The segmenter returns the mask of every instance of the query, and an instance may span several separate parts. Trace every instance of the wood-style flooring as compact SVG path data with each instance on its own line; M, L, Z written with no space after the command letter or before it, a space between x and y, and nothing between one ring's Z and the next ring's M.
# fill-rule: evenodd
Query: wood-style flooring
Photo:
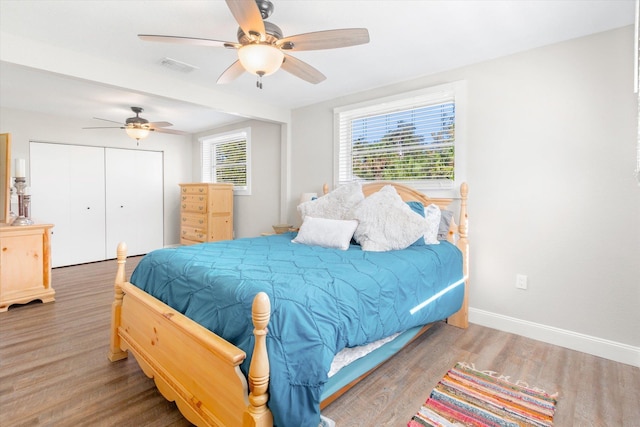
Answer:
M172 403L166 401L155 388L153 381L144 375L133 358L113 363L107 360L111 303L116 266L115 260L54 269L52 275L57 301L46 304L37 302L11 307L8 312L0 313L0 426L190 426ZM604 359L476 325L464 330L439 323L343 396L323 410L323 414L336 421L338 427L357 426L405 426L443 374L458 361L474 363L477 368L495 371L559 394L555 426L640 426L640 369ZM127 265L128 275L140 258L130 258Z

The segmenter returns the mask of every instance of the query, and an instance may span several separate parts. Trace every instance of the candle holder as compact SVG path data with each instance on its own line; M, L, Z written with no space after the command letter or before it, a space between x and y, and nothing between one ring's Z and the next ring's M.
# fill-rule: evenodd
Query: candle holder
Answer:
M17 215L13 210L14 203L13 202L14 198L14 194L16 194L16 190L14 186L12 184L10 187L9 212L8 224L12 224L13 222L17 217Z
M27 187L25 177L15 177L15 181L14 185L18 196L18 217L12 222L12 226L21 226L35 224L30 218L30 195L24 194Z

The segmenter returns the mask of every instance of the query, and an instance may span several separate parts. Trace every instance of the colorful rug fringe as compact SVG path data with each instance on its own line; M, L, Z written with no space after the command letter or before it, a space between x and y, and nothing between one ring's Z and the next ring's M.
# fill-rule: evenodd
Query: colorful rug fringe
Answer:
M448 372L433 390L425 403L408 424L408 427L426 427L466 426L483 427L487 426L542 427L552 426L556 403L556 395L550 395L539 389L531 388L520 382L514 384L508 381L508 377L498 377L494 372L477 370L471 365L459 363Z

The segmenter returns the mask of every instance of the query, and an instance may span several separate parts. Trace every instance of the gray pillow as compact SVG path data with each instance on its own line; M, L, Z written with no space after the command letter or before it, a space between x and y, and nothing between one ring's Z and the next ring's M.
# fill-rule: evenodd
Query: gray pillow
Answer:
M453 212L449 210L442 210L441 215L437 238L439 240L447 240L450 226L452 221L453 216Z

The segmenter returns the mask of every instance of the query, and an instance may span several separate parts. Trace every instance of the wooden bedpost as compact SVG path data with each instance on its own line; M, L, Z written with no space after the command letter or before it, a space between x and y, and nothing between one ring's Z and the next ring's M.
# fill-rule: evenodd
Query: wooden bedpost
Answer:
M127 252L127 246L125 242L120 242L117 248L117 269L114 287L114 300L112 304L111 332L110 343L110 348L108 356L108 359L112 362L126 358L128 353L120 348L120 338L118 331L120 324L122 302L124 294L120 285L126 281L126 277L125 268Z
M468 187L467 182L461 184L460 191L461 197L459 227L459 238L457 244L463 255L463 273L465 280L465 290L463 303L461 309L453 315L448 318L448 323L461 328L468 328L468 305L469 283L469 255L468 232L468 218L467 209Z
M270 301L268 295L263 292L259 292L254 299L252 307L252 316L254 327L255 344L251 364L249 370L249 405L244 415L243 427L267 427L272 426L273 422L272 414L267 407L268 395L267 391L269 383L270 369L266 343L267 326L270 319Z

